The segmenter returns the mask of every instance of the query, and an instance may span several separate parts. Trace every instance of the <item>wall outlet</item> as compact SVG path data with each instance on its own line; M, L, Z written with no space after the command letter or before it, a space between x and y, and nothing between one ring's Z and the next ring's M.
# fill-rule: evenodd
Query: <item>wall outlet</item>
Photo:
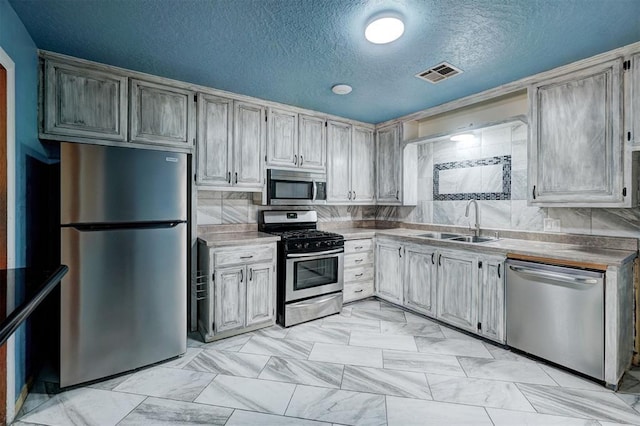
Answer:
M544 231L547 232L560 232L561 230L561 223L560 219L545 218L544 221Z

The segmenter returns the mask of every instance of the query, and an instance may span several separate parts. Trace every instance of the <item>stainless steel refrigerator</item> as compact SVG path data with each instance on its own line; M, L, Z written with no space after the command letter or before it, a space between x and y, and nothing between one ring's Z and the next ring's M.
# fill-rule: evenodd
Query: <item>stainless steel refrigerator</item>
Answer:
M61 261L70 267L61 285L60 386L65 387L110 376L174 357L186 352L187 232L187 154L105 146L62 143L61 148Z

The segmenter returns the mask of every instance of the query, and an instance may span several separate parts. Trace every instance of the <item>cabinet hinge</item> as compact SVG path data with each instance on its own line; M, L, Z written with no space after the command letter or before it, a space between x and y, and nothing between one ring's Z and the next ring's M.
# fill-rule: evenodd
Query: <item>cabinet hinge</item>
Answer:
M622 193L622 194L624 198L627 194L627 189L628 188L624 187Z
M478 322L477 325L477 330L480 331L482 330L482 326L481 322Z
M623 62L623 70L626 70L624 71L631 69L631 61L629 60Z
M478 264L478 268L482 268L482 263L483 265L482 261L479 261Z

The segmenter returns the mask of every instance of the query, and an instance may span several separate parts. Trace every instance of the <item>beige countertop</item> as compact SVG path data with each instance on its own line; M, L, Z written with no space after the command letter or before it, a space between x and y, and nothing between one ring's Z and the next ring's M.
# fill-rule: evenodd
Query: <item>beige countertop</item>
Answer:
M246 245L272 243L279 241L281 237L274 235L256 231L252 231L248 232L217 232L199 233L198 238L208 246L211 247L216 247L240 245Z
M635 258L637 253L634 251L609 249L562 243L501 238L495 241L480 243L472 243L433 238L421 237L420 234L440 234L432 231L402 228L381 229L369 228L345 228L341 229L331 229L331 231L344 235L346 239L370 238L374 236L383 236L410 242L425 244L444 248L468 250L482 254L508 255L512 257L525 256L579 263L598 265L619 266Z

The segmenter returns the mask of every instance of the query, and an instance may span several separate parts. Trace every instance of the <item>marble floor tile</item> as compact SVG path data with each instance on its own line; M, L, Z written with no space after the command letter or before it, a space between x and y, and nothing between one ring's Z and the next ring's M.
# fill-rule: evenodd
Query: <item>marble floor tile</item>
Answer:
M352 331L380 332L380 321L378 320L363 319L351 317L351 318L336 316L326 317L322 322L322 327L329 328L334 328Z
M403 335L418 336L438 338L445 338L438 324L413 322L401 323L381 321L380 324L382 334L390 334Z
M208 404L275 414L284 414L296 386L293 384L223 375L219 375L202 392L196 399L196 403Z
M424 373L351 366L346 365L344 371L341 389L346 390L374 393L386 395L401 396L411 398L425 399L429 400L432 399L430 391Z
M343 366L338 364L301 360L283 358L271 357L265 368L260 374L259 378L262 379L278 381L322 387L339 388L342 380L343 370Z
M55 396L57 390L49 388L48 384L42 381L38 381L34 383L34 384L23 404L20 411L16 417L20 417L30 412L50 399Z
M521 391L539 413L578 417L625 423L640 424L640 414L626 404L613 393L587 390L524 384L517 384Z
M427 374L427 378L432 394L434 400L438 401L498 408L512 410L536 412L514 383L482 379L445 376L441 375Z
M161 367L153 367L136 373L119 385L114 388L114 391L138 394L163 398L176 399L186 401L193 401L198 394L208 385L215 376L215 374L183 370Z
M414 323L431 324L438 325L436 322L422 315L407 311L404 312L405 318L407 323Z
M553 367L542 364L538 364L557 384L563 387L599 391L611 391L604 386Z
M446 326L442 326L441 329L446 338L457 339L464 339L473 341L477 341L477 338L464 333L457 330L455 330Z
M375 333L366 333L353 331L355 332L351 332L351 337L349 341L349 345L354 346L360 346L376 348L397 350L404 351L417 351L416 343L413 336L385 334L387 335Z
M352 310L380 310L381 304L381 302L377 300L369 299L370 300L365 300L355 303L351 305L350 306Z
M198 356L185 366L185 369L190 370L246 377L257 378L261 371L269 360L270 357L266 355L259 355L234 352L211 350L203 350Z
M384 350L383 355L385 369L412 371L465 377L465 374L458 360L455 356L441 355Z
M616 393L616 395L628 405L632 408L640 413L640 394L632 394L620 393Z
M351 317L353 307L351 306L343 306L342 310L340 313L341 316L347 317Z
M316 361L322 361L332 363L353 365L375 367L383 367L382 349L342 345L334 345L330 344L316 343L310 353L309 360Z
M624 393L640 393L640 380L629 372L625 373L619 386L619 392Z
M291 329L286 338L301 341L340 344L348 344L350 335L350 331L341 329L323 327L319 324L302 324Z
M396 311L392 310L386 310L382 309L378 310L357 310L353 309L351 317L353 318L357 318L375 320L380 320L396 322L406 322L404 311L400 310Z
M464 357L458 357L459 361L467 375L470 377L517 382L524 383L549 385L553 386L557 384L536 364L513 361L509 361L489 359Z
M252 335L259 336L275 338L281 339L286 337L289 331L290 330L279 325L273 325L273 326L260 329L253 332L252 331Z
M484 408L438 402L387 396L386 401L388 426L440 426L444 425L451 426L457 425L480 426L492 426L492 423Z
M144 400L145 396L119 393L104 390L85 388L81 388L58 394L26 415L18 420L28 423L34 423L48 425L115 425Z
M298 386L286 411L286 415L322 421L351 425L386 425L386 417L384 396L357 392L305 386Z
M192 361L202 350L199 348L193 348L187 347L185 354L175 359L159 364L164 367L175 368L182 368Z
M419 336L414 338L419 352L446 355L455 355L471 357L488 358L493 359L493 357L482 343L478 340L460 339L455 339L451 338L445 339L422 337Z
M511 351L496 346L492 344L487 342L483 342L488 351L490 352L494 359L500 360L513 361L527 362L532 363L538 363L534 360L526 357Z
M224 425L232 413L232 409L188 402L149 397L138 406L119 423L118 426L136 426L159 425Z
M226 424L226 426L299 426L331 426L331 423L320 422L316 421L290 417L239 410L235 410L232 416Z
M219 350L232 351L237 352L251 339L252 335L248 334L240 334L242 335L234 336L212 342L204 344L200 347L203 349L214 349Z
M598 426L601 424L594 420L582 419L544 414L521 412L509 410L486 408L488 413L495 426L581 426Z
M113 390L117 386L125 381L135 373L129 373L116 377L88 385L89 388L108 390Z
M196 332L190 332L188 333L187 342L187 347L191 347L196 348L201 346L204 344L200 335L200 333Z
M314 343L308 342L286 339L278 339L265 337L253 336L243 347L240 352L291 358L302 359L307 359Z

